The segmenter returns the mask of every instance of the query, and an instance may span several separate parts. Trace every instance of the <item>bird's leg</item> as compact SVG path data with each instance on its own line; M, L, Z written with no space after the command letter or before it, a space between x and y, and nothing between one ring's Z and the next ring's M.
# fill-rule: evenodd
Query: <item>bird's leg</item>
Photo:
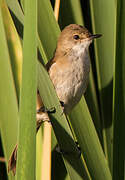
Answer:
M37 119L37 126L36 130L38 131L42 123L46 121L51 123L51 122L48 115L50 113L55 113L56 112L55 108L52 107L51 109L48 109L44 107L40 107L37 111L36 117Z
M38 110L36 116L37 121L36 122L37 126L36 124L36 133L37 133L42 123L46 121L49 122L50 122L49 116L48 116L47 112L43 112L41 111L42 109L41 107L41 110Z
M49 109L45 107L44 106L42 100L40 96L39 91L37 93L37 112L36 116L37 120L37 126L36 130L38 131L42 123L46 121L50 122L50 120L48 114L51 113L55 113L56 111L57 110L53 107Z
M64 102L62 101L60 101L60 105L61 103L62 108L64 108Z
M62 109L62 115L64 112L64 103L65 102L61 101L60 102Z

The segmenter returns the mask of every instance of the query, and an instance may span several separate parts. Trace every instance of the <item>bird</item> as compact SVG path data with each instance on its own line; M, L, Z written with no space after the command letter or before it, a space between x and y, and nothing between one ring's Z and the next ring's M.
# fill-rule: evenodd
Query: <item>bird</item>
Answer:
M74 24L70 24L64 28L59 37L56 50L54 56L51 61L50 60L46 66L48 72L51 80L55 88L58 97L61 103L62 102L63 102L64 110L64 114L68 114L80 100L82 96L85 92L88 84L89 78L90 66L89 51L89 47L93 40L93 39L98 38L102 35L99 34L93 35L84 27L80 25Z
M71 111L80 100L82 96L85 92L89 81L90 63L89 54L89 47L92 42L95 38L97 38L101 37L101 34L92 34L84 27L80 25L76 24L70 24L63 29L58 39L57 46L53 57L46 65L46 69L53 84L58 97L63 108L64 113L67 114ZM37 132L43 120L44 121L49 120L48 114L43 109L43 105L37 112ZM16 164L17 150L17 144L16 146L16 150L14 150L9 161L9 164L8 169L13 171L14 175L15 174L16 168L15 169Z

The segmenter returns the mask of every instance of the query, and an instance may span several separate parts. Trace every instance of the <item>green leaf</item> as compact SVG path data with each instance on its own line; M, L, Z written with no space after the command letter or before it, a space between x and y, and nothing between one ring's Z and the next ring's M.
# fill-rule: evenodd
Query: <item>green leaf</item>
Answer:
M11 10L19 20L23 25L24 20L23 15L23 13L18 2L19 1L10 0L6 0L6 1L8 5Z
M100 102L101 116L103 123L103 131L104 147L105 153L109 163L110 168L112 171L112 154L113 156L112 147L113 132L112 125L112 94L113 87L112 89L113 74L114 54L115 50L114 52L115 28L115 22L116 10L115 1L113 0L107 0L103 1L95 0L94 1L90 1L91 13L92 22L93 30L94 33L98 33L102 34L102 36L99 41L98 39L95 44L96 65L98 84L99 91L100 97Z
M36 137L36 103L37 81L37 70L36 72L37 66L37 4L35 0L31 1L33 2L27 1L25 1L25 11L24 26L24 30L23 51L23 56L22 77L21 95L20 100L20 111L19 116L20 114L19 131L18 144L19 144L18 148L17 169L16 179L21 179L25 180L27 179L34 180L35 178L35 165L36 143L35 144Z
M105 157L100 143L93 123L86 103L84 98L82 98L78 106L75 107L73 112L71 112L70 116L72 119L71 124L72 122L72 125L82 151L90 174L92 178L93 179L100 180L111 180L111 174L108 166L107 161ZM74 113L76 111L77 116L74 115Z
M83 23L82 11L81 7L80 0L67 0L69 1L64 1L61 3L60 4L60 10L59 23L62 30L65 26L66 26L70 24L76 23L77 24L83 25L84 21Z
M56 44L57 38L60 32L60 30L53 13L53 10L49 1L48 0L44 1L38 0L38 32L43 48L44 51L49 61L53 57L54 51L56 48ZM45 63L47 63L46 61ZM45 62L45 59L44 60Z
M12 68L14 80L15 81L15 85L17 94L18 100L19 101L20 88L21 84L22 66L22 48L21 44L20 39L17 32L12 19L9 11L6 4L4 3L2 7L2 11L4 22L5 31L6 35L7 43L10 56Z
M8 50L7 43L5 35L4 27L2 15L1 8L3 8L4 2L5 1L0 1L0 27L1 31L0 36L0 41L2 45L0 49L0 68L1 66L0 75L0 87L1 85L0 92L0 112L1 116L0 125L0 129L2 140L4 151L5 157L7 161L6 160L6 165L13 148L15 145L17 137L17 132L18 112L18 108L14 82L12 72L9 55ZM10 177L9 175L10 179L12 179L11 175Z
M124 130L125 124L125 26L124 22L125 14L125 1L122 0L120 1L117 0L117 10L116 29L116 46L115 48L116 52L115 59L114 78L113 95L114 93L113 100L114 100L113 105L113 114L114 130L113 149L113 180L117 180L117 179L121 180L125 178L124 170L125 166L124 160L125 146L124 140L125 136L125 128Z

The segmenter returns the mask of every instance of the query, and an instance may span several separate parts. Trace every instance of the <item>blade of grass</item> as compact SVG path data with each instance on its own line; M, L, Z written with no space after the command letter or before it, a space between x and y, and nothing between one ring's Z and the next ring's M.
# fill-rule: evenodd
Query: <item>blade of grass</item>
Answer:
M95 43L95 47L96 63L97 72L98 86L100 95L101 111L103 123L103 132L104 146L106 157L108 160L111 171L112 169L112 141L113 137L112 124L112 82L113 74L114 54L114 42L115 22L116 9L115 6L115 1L113 0L107 1L109 0L101 1L96 0L94 1L90 1L91 12L93 31L95 33L100 33L103 35L101 39Z
M95 90L95 86L94 82L95 83L92 70L92 66L91 68L89 78L89 83L86 91L84 95L85 98L89 109L90 113L92 117L93 122L97 132L99 139L101 144L103 145L102 129L101 120L99 111L99 107L97 99L96 88Z
M82 118L77 118L77 121L73 114L72 111L70 117L71 115L72 120L71 122L75 133L82 151L90 174L92 178L93 179L100 180L111 180L111 174L108 166L107 161L105 157L95 129L88 109L84 98L82 98L78 106L77 105L74 109L78 115L78 117L82 116L80 117ZM84 103L84 107L83 105Z
M31 2L29 1L25 1L25 13L24 26L23 57L22 78L21 96L20 101L20 114L19 131L19 135L18 139L19 143L18 149L17 168L16 180L17 179L23 179L23 180L27 179L34 180L35 176L35 152L36 144L35 146L36 128L36 94L37 84L36 71L37 65L36 67L37 53L37 3L35 0Z
M22 48L20 40L15 27L12 19L6 4L4 3L2 7L2 12L4 21L4 25L5 29L6 37L8 45L8 49L10 54L11 63L13 72L13 76L15 81L15 85L18 99L19 101L19 97L21 82L22 66Z
M21 9L19 4L17 0L16 1L12 0L6 0L6 1L8 5L11 10L19 20L23 25L23 23L24 21L22 9Z
M60 11L59 23L62 30L65 26L66 26L70 24L74 23L78 24L83 25L83 19L81 7L80 2L80 0L71 0L67 1L63 1L61 4Z
M64 180L70 180L70 177L68 173L67 172L66 168L64 164L64 162L61 155L59 155L61 154L57 152L56 147L58 146L57 143L57 141L54 133L52 130L52 172L51 179L54 180L59 180L57 179Z
M18 108L15 90L14 82L12 74L11 66L9 56L7 44L5 35L4 26L3 22L1 9L4 2L5 1L0 1L0 27L1 31L0 36L0 41L2 45L0 49L0 65L1 69L0 74L0 86L1 84L0 93L0 115L1 113L0 128L3 146L4 148L4 152L6 160L6 165L13 148L16 142L17 136ZM12 179L11 175L10 174L9 179Z
M114 80L113 87L113 115L114 129L113 148L113 180L117 180L117 179L121 180L125 178L124 174L125 162L124 164L125 158L124 154L125 152L125 145L124 141L125 135L125 128L124 130L125 124L125 50L124 52L125 46L125 26L124 22L125 14L125 1L119 1L117 0L117 6L116 33L116 44L115 51L116 49L115 62Z
M60 31L59 27L54 16L53 10L49 1L48 0L44 1L38 0L38 32L43 48L44 51L46 55L48 60L52 58L53 57L53 53L56 47L56 43L58 35L59 35ZM42 8L42 12L41 10ZM45 63L47 63L46 61Z

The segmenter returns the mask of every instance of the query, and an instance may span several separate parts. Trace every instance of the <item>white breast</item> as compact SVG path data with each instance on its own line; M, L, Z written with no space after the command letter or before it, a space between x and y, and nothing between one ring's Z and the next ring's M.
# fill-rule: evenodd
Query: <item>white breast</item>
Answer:
M51 78L52 80L56 90L58 96L60 100L64 102L64 109L67 114L77 103L78 103L86 89L88 82L90 66L89 58L88 54L88 50L87 50L83 48L75 47L77 48L74 48L70 55L68 60L70 65L65 67L65 69L58 68L54 76L54 78ZM52 73L53 69L52 67L50 73L50 77L52 77L53 71ZM53 64L53 67L55 66L56 68L56 64L57 63Z

